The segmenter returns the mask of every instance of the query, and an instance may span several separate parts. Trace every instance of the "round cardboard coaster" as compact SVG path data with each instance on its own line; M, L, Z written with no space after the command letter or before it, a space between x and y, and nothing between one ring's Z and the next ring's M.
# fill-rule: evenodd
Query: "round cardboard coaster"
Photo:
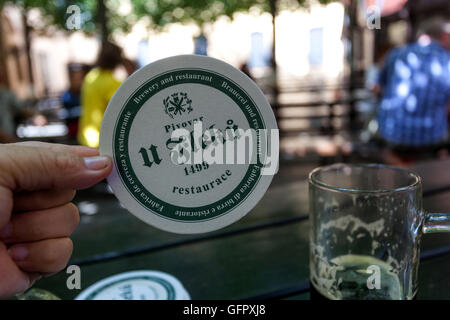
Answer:
M166 231L185 234L208 232L222 228L238 220L248 213L263 196L270 184L274 174L263 173L266 167L278 167L278 134L276 120L267 99L255 83L244 74L227 63L208 57L192 55L183 55L163 59L150 64L130 76L119 88L109 103L102 122L100 141L100 154L112 157L114 165L113 171L107 180L119 201L133 214L147 223ZM276 131L276 139L269 137Z
M80 293L74 300L190 300L190 296L180 282L174 277L166 273L155 271L132 271L111 276L100 281L92 285Z

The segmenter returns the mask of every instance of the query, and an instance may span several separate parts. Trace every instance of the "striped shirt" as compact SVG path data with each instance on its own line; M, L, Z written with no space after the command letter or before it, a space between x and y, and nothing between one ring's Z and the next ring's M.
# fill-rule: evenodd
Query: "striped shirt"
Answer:
M379 82L383 90L378 112L379 133L387 141L397 145L412 146L423 146L436 144L442 142L446 137L448 129L447 118L447 106L450 100L450 54L436 42L433 41L425 45L418 42L394 49L388 56L379 78Z

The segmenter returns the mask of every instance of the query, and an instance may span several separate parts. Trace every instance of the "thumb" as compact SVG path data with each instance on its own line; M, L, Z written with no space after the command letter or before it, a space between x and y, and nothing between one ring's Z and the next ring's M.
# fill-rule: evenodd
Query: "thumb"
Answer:
M72 152L65 151L64 149L58 149L31 147L11 144L11 145L0 145L0 186L8 189L14 191L24 190L29 191L51 189L81 189L89 187L102 180L108 176L112 169L112 162L110 158L104 156L84 157Z

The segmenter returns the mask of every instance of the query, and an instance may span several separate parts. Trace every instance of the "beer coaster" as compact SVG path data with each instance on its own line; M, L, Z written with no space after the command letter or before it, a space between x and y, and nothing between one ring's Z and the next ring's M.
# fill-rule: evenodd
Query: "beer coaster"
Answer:
M108 182L119 201L133 214L145 222L166 231L184 234L209 232L227 226L245 216L264 195L278 167L278 132L275 117L265 96L253 81L243 73L225 62L204 56L182 55L159 60L144 67L129 77L119 88L109 103L102 122L100 140L100 153L112 157L114 165L112 173L108 178Z
M133 271L119 274L106 278L90 286L78 295L74 300L191 300L187 291L177 279L169 274L157 271Z

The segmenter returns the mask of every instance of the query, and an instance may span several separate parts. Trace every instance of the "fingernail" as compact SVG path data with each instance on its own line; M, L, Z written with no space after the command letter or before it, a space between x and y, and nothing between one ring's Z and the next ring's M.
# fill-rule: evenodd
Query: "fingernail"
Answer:
M28 254L28 251L26 247L22 246L16 246L9 249L8 248L8 252L12 259L17 261L25 259Z
M0 239L5 239L9 238L12 234L12 224L10 221L4 228L0 230Z
M85 166L90 170L100 170L104 169L107 165L109 160L109 158L104 156L96 156L94 157L88 157L84 158Z

